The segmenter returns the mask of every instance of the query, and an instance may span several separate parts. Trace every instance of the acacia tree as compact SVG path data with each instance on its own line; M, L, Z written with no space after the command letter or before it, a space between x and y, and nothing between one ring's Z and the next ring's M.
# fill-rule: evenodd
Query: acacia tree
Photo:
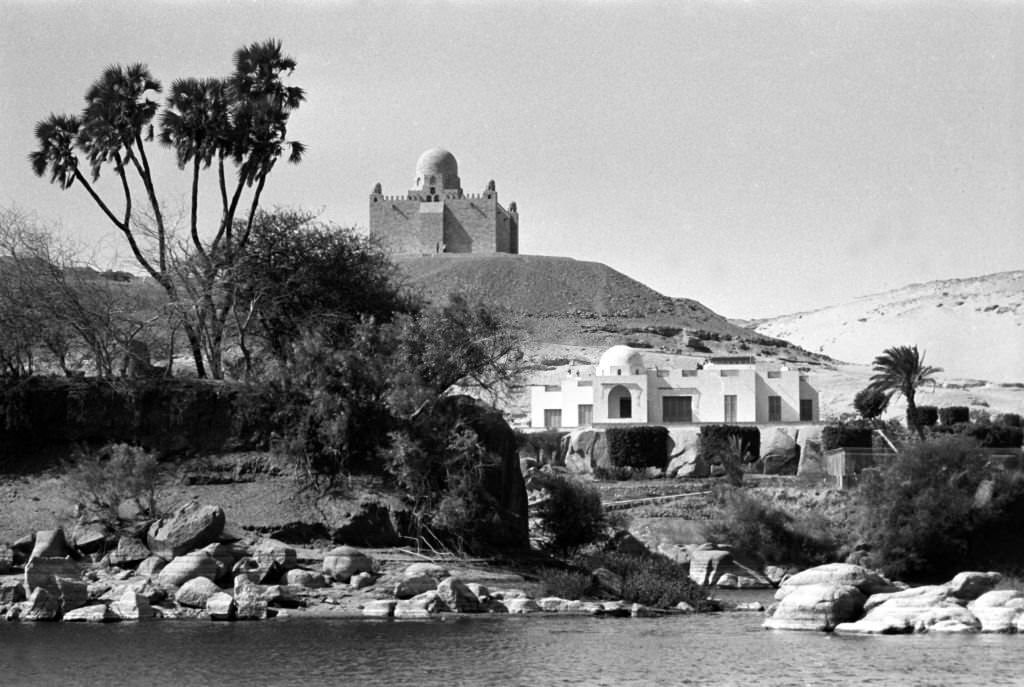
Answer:
M876 357L873 363L874 373L867 388L884 392L890 400L894 395L901 394L905 397L907 404L906 418L908 428L916 431L919 437L923 439L924 433L918 418L915 398L917 389L923 385L935 383L934 375L942 371L942 368L924 365L924 352L919 352L916 346L897 346L886 349L882 355Z
M296 61L282 52L281 42L273 39L241 48L234 53L234 70L227 78L201 79L189 78L173 81L163 110L153 98L163 87L142 64L110 66L88 90L81 115L51 115L36 125L39 148L29 156L34 171L65 190L78 183L111 222L123 234L137 263L163 288L172 304L179 305L198 375L221 377L225 325L232 309L232 289L221 288L231 267L245 252L267 179L277 161L284 156L292 163L300 162L305 146L285 139L290 115L305 100L302 88L285 85L283 78L294 70ZM160 122L159 143L174 150L179 168L190 173L191 190L189 213L189 270L176 270L171 256L171 237L149 161L147 144L154 139L154 118ZM200 231L199 190L202 173L213 167L220 215L211 231ZM117 201L102 196L96 183L104 170L112 171L118 182ZM141 226L136 219L140 194L153 227ZM182 279L191 279L190 289L183 288Z

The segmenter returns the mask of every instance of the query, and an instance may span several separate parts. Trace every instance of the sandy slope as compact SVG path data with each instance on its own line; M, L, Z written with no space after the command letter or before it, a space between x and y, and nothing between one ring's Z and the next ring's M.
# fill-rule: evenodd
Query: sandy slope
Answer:
M813 311L777 317L757 323L756 330L766 335L784 339L812 351L850 362L868 363L886 347L914 343L927 352L926 363L945 368L945 379L966 378L1005 382L1024 382L1024 270L966 279L945 280L911 285L889 292L862 297L850 302Z

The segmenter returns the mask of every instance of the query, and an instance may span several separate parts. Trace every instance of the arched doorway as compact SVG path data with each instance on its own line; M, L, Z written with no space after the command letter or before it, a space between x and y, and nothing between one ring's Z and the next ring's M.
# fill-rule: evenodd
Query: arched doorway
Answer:
M610 390L608 398L608 407L607 417L610 419L624 419L633 417L632 406L632 398L628 389L622 385L616 385Z

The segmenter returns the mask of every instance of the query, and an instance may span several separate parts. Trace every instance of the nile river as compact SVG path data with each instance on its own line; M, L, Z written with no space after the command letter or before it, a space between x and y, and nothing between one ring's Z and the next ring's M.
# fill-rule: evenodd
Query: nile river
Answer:
M280 619L234 624L203 621L173 621L95 625L56 623L0 623L0 685L217 685L290 685L522 685L530 687L553 685L741 685L752 687L791 685L1024 685L1024 637L1010 635L846 637L812 633L782 633L761 630L761 614L733 613L652 619L608 619L557 616L449 618L445 620L409 621Z

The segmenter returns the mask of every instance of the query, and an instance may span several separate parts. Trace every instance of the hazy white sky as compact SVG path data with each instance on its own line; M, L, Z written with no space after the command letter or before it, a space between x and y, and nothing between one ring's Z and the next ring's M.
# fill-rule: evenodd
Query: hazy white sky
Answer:
M90 245L127 252L80 188L62 191L33 175L27 162L36 121L53 112L78 112L86 86L110 63L144 62L167 85L176 77L225 75L236 47L277 36L299 64L290 82L308 90L308 101L293 115L290 136L310 145L304 163L275 169L267 194L270 202L322 209L325 219L366 228L369 191L380 180L386 194L402 194L412 185L415 160L424 149L440 145L456 154L464 189L478 193L494 178L502 204L517 201L521 217L520 251L604 262L668 295L693 297L726 316L764 316L818 307L906 283L1024 268L1024 2L923 2L416 2L81 2L0 0L0 203L36 211ZM168 197L184 200L186 190L169 152L163 151L157 180Z

